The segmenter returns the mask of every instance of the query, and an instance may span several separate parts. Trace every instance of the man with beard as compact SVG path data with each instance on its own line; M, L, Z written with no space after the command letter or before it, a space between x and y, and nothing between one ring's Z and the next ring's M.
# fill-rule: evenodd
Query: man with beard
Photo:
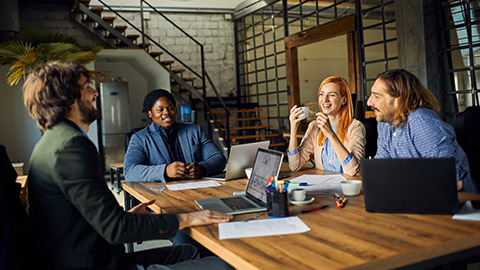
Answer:
M396 69L379 74L371 90L371 95L368 100L367 105L371 106L375 113L378 124L378 149L375 157L380 159L393 158L405 159L414 158L445 158L454 157L456 162L457 178L457 186L459 190L475 193L479 192L471 176L467 158L465 153L458 143L453 128L439 118L435 111L439 110L440 106L434 95L411 73L402 69Z
M145 208L155 200L138 205L126 213L106 186L98 153L93 143L87 138L90 123L98 118L98 113L94 107L95 100L99 93L89 85L89 74L85 68L74 62L51 62L29 74L24 86L24 102L31 116L36 119L43 135L35 147L30 160L30 169L28 175L29 187L30 215L33 233L38 238L31 242L36 244L37 260L44 269L215 269L230 268L227 264L214 256L198 260L198 250L190 245L182 245L126 254L124 250L124 243L173 237L180 228L230 221L232 216L212 211L162 215L151 213Z

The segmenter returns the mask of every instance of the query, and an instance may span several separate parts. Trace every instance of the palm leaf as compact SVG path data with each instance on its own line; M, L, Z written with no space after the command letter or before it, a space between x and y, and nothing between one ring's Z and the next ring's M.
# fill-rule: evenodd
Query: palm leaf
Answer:
M18 59L11 64L9 71L8 84L13 85L17 84L20 80L25 78L27 71L30 72L29 71L33 70L34 66L34 62L37 60L37 56L33 48L31 48L23 53Z
M81 64L85 64L90 62L94 60L96 56L93 52L86 51L82 51L80 52L70 53L68 54L66 59L64 60L70 60L75 61Z
M36 46L36 50L40 58L43 62L47 62L53 60L67 60L67 54L77 52L81 50L81 48L73 44L67 43L58 42L54 43L48 43L40 44Z
M6 41L8 42L4 42L0 43L0 65L2 65L9 64L18 59L18 57L28 51L32 48L31 44L20 41Z
M78 40L70 36L64 34L58 33L54 33L46 32L42 30L38 29L27 29L18 34L17 40L26 42L30 43L34 46L44 43L53 43L58 42L76 44L74 45L80 46Z

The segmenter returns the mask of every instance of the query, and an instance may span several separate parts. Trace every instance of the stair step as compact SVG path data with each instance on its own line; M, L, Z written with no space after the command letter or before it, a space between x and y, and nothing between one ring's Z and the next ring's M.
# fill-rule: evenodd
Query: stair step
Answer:
M164 60L166 61L161 61L161 64L166 65L170 65L174 63L174 61L172 60Z
M106 22L111 25L113 25L113 21L117 18L115 17L103 17L102 19Z
M90 2L90 0L79 0L80 4L81 3L86 7L88 7Z
M184 69L174 69L173 72L176 73L181 73L187 71Z
M203 89L203 86L199 85L194 86L195 89ZM208 88L208 86L205 86L205 88Z
M271 143L270 142L269 147L275 147L284 146L287 144L283 143Z
M146 43L144 44L139 44L138 47L143 49L148 48L152 45L150 43Z
M229 110L230 113L234 113L249 112L259 112L263 110L261 109L243 109L239 110ZM215 110L217 111L212 111L212 114L224 114L227 112L224 110Z
M188 81L193 81L197 79L194 77L186 77L188 78L183 78L183 80Z
M236 127L232 127L231 126L230 131L239 130L246 130L259 129L270 128L274 126L272 125L264 125L260 126L252 126ZM221 131L226 131L226 128L221 128Z
M139 35L127 35L127 37L126 35L127 39L131 40L133 42L137 41L135 40L137 39L141 36Z
M162 52L151 52L150 55L154 58L155 58L162 55L164 53Z
M258 120L265 120L268 118L266 117L251 117L249 118L233 118L229 119L229 122L240 121ZM217 119L216 121L220 123L222 122L226 122L226 119Z
M278 134L260 134L256 135L252 135L238 136L234 136L230 138L233 139L238 140L241 139L249 139L260 138L273 137L277 137L280 135Z

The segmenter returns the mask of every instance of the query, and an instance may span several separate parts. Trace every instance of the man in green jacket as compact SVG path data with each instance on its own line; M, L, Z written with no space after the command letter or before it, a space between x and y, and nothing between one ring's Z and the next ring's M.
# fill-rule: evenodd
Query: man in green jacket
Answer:
M87 136L90 124L99 117L94 105L98 92L89 86L89 73L84 67L74 62L57 62L49 63L30 74L24 85L24 102L31 116L36 119L43 135L35 147L30 160L29 185L30 215L37 246L39 268L46 269L86 268L105 269L222 269L230 266L215 256L197 260L198 252L192 245L181 245L128 254L124 250L124 243L173 237L181 228L229 221L233 216L211 211L206 211L178 214L154 214L147 211L146 207L155 201L143 203L126 212L118 203L106 185L98 153L94 145Z

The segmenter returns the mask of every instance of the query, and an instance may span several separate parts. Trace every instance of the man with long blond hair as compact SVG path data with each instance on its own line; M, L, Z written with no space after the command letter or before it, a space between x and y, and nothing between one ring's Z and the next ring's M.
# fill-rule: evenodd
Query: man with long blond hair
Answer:
M358 174L360 169L360 159L364 157L365 152L366 134L365 128L360 121L353 119L353 107L350 89L348 84L345 79L337 76L332 76L325 79L321 84L318 91L318 99L320 112L316 113L316 119L310 123L302 140L298 148L296 137L299 125L306 117L297 118L303 111L295 105L290 111L290 133L291 138L288 149L289 166L292 171L296 171L302 168L307 162L313 153L316 168L329 171L340 172L352 175Z
M453 128L441 120L436 113L440 108L438 101L432 93L411 73L402 69L397 69L384 72L378 75L377 79L372 87L370 96L367 103L374 110L378 124L378 148L375 158L442 158L455 157L456 164L458 189L469 192L478 192L471 175L467 158L465 153L458 143Z

